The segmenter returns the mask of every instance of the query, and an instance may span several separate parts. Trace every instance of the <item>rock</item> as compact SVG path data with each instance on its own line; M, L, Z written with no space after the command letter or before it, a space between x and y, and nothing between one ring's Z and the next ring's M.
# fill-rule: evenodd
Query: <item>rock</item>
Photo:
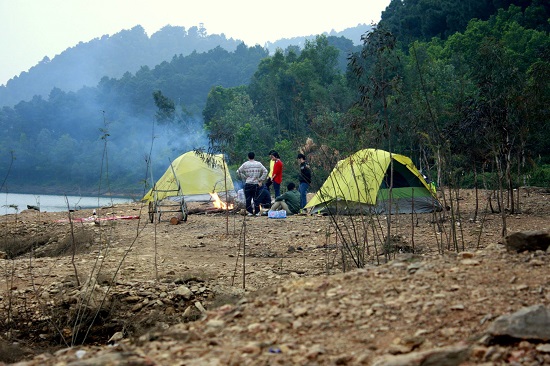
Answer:
M195 307L202 313L205 313L206 311L206 310L202 304L200 304L202 303L198 301L194 303Z
M492 323L488 329L488 333L494 337L500 337L505 336L522 339L526 339L547 341L550 340L550 309L542 305L536 305L524 308L512 314L500 316Z
M411 347L405 345L399 344L392 344L388 347L387 351L391 354L394 355L401 354L405 354L410 352L411 351Z
M463 259L470 259L474 257L475 255L474 253L470 252L461 252L460 254L459 252L459 257L461 257Z
M223 320L215 319L211 319L213 320L208 320L206 324L205 325L210 328L213 328L219 331L219 330L223 329L226 325L226 324Z
M123 339L123 332L119 332L121 331L114 333L108 341L109 342L115 342L119 341Z
M316 359L318 355L326 353L322 345L316 344L315 344L310 347L310 348L307 352L307 353L306 357L310 360Z
M244 346L240 349L241 352L247 354L258 354L261 352L261 348L259 342L250 342Z
M394 356L386 355L374 361L373 366L435 366L439 365L452 366L459 365L466 360L470 352L469 346L460 343L459 345L437 348L419 352L415 352L403 355Z
M415 273L421 268L423 264L420 262L414 262L416 263L412 263L407 267L407 271L409 274L413 274Z
M180 286L174 291L174 295L184 298L186 300L192 299L193 293L187 286L182 286L184 285Z
M546 343L547 344L541 344L536 346L536 350L540 352L546 353L550 353L550 344Z
M505 247L510 251L520 252L527 251L533 251L540 250L545 251L549 248L550 244L550 233L543 231L524 231L522 232L517 232L510 235L505 238Z
M478 260L472 259L464 259L459 262L462 264L468 266L475 266L480 265L480 262Z
M128 303L135 303L141 300L142 299L138 296L128 296L124 298L121 300Z

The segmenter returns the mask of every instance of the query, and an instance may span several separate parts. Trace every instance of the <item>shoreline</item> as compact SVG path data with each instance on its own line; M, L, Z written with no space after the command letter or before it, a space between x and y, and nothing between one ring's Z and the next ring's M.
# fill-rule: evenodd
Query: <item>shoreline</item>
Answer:
M124 193L120 192L104 193L98 196L97 192L91 192L79 190L79 191L73 193L69 192L60 192L56 190L33 190L29 191L25 189L26 190L16 190L4 191L0 192L0 193L8 195L12 194L31 195L38 196L43 195L56 196L60 196L89 197L112 198L129 198L135 201L139 201L143 195L139 195L135 193Z

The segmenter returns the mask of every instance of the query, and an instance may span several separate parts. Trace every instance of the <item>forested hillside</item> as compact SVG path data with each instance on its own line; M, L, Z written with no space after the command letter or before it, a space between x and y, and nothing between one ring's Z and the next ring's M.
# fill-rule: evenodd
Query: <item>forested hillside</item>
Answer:
M85 86L95 87L100 79L106 76L112 78L119 78L126 72L135 73L143 66L154 67L162 62L171 60L173 56L187 55L193 52L202 53L219 46L228 51L234 51L241 41L227 38L223 35L207 35L206 29L202 27L190 27L187 31L184 27L166 26L148 37L143 27L138 25L129 30L123 30L111 36L105 36L86 42L82 42L66 50L51 60L47 57L29 70L8 81L5 86L0 86L0 106L11 106L21 101L27 101L36 95L47 97L50 91L55 87L65 91L76 91Z
M212 145L228 155L230 162L244 158L247 150L266 151L273 147L292 165L297 150L307 153L316 172L314 186L319 187L338 160L364 147L382 148L410 156L430 179L447 186L481 186L506 189L512 194L514 187L527 184L550 186L549 150L550 40L547 29L550 11L547 4L535 1L505 8L493 8L494 2L465 2L459 11L452 7L446 9L427 1L395 1L390 4L376 30L366 35L362 49L351 56L348 71L341 74L336 66L338 53L323 37L308 43L300 53L290 48L263 60L249 85L244 88L229 89L219 88L210 94L204 116ZM443 12L440 17L449 21L445 31L431 29L411 39L404 24L396 21L412 16L420 30L430 26L430 12ZM458 16L463 22L456 25L452 16ZM289 180L296 179L295 175L287 174ZM483 3L486 13L478 11Z
M415 40L429 41L434 37L445 39L458 32L463 32L471 19L487 20L501 9L507 10L511 4L521 8L521 16L509 19L518 22L523 27L546 32L550 31L550 25L547 20L550 13L550 3L545 0L497 0L493 1L463 0L459 1L447 0L432 1L428 0L392 0L386 10L382 12L381 24L403 43L407 44Z
M175 158L181 150L201 146L207 143L200 116L206 96L212 84L230 87L246 84L260 61L267 56L267 51L260 47L248 48L242 44L232 53L218 47L205 53L193 53L187 56L174 57L171 62L164 62L152 69L143 66L135 75L127 72L120 79L104 77L96 87L83 88L76 92L65 92L57 88L51 91L48 98L34 97L30 102L20 102L13 108L4 107L0 113L0 128L3 132L1 145L2 171L9 173L8 189L20 188L58 190L76 192L80 190L91 192L98 184L105 158L109 158L109 175L116 191L123 192L136 192L147 171L146 159L152 147L162 155L162 171L168 162L167 157ZM152 94L156 91L160 103L166 95L178 101L178 117L169 124L159 115L157 127L155 99Z
M135 72L127 72L119 77L103 77L97 85L69 92L56 87L49 95L3 108L0 114L0 127L4 132L0 146L0 166L6 177L3 190L49 190L56 193L95 192L99 187L119 192L142 192L151 167L157 176L163 172L169 161L183 152L200 147L226 154L230 165L241 164L249 150L256 151L261 161L267 162L267 151L276 148L286 165L285 183L295 179L295 157L298 150L307 153L315 173L313 190L320 185L338 160L361 148L381 148L407 155L433 180L442 185L483 185L510 189L525 184L550 185L549 151L550 41L547 27L550 12L545 2L523 1L517 6L496 7L493 1L463 2L464 6L444 7L422 0L411 1L392 1L376 30L364 34L360 47L347 38L321 35L298 46L290 46L270 54L267 49L239 44L233 52L219 47L207 51L175 56L153 67L143 66ZM439 28L432 25L437 13Z
M149 37L141 25L130 29L121 31L111 36L106 35L86 42L82 42L66 50L52 59L45 56L41 62L0 86L0 106L12 106L21 101L29 101L35 94L46 98L54 87L66 91L76 91L83 87L95 87L102 77L119 78L126 72L134 73L144 66L153 67L165 61L169 61L175 56L186 56L193 52L201 53L219 47L231 52L243 41L227 37L223 34L209 34L203 26L186 28L167 25ZM360 24L355 27L337 32L333 30L325 33L327 36L348 38L356 46L360 44L361 35L371 29L370 25ZM316 35L279 39L274 42L268 42L264 45L272 55L278 47L284 49L290 46L303 47L306 40L314 40Z
M268 50L259 46L248 47L241 43L232 53L219 46L204 53L194 52L186 56L173 56L170 62L163 62L153 68L143 66L134 74L127 72L119 78L103 77L95 87L86 87L72 93L55 87L47 97L35 96L31 100L17 103L13 108L5 107L0 111L0 128L5 132L0 138L0 156L2 170L8 178L2 189L10 191L92 193L100 186L117 192L138 194L144 190L144 180L151 177L148 167L152 162L153 172L158 178L169 162L183 152L208 146L208 139L203 125L202 114L211 87L231 88L248 84L262 59L269 58ZM332 37L333 41L350 52L357 49L350 40ZM342 51L338 65L343 71L346 67L346 51Z

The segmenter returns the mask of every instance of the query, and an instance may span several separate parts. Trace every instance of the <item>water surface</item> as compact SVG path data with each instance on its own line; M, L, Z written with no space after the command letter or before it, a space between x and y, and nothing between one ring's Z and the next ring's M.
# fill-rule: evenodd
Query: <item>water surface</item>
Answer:
M27 209L28 205L37 207L42 212L60 212L69 210L93 209L108 206L115 204L132 202L132 199L127 197L103 197L79 196L49 195L39 194L0 193L0 215L17 213Z

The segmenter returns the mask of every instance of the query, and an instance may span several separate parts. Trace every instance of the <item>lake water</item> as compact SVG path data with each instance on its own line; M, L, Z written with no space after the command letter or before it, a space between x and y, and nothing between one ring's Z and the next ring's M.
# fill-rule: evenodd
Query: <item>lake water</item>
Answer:
M110 198L106 197L76 196L52 195L36 195L32 194L0 193L0 215L13 214L27 209L27 205L35 206L39 207L41 212L58 212L67 211L67 200L71 210L89 209L98 208L115 204L132 202L132 198L118 197L114 197Z

